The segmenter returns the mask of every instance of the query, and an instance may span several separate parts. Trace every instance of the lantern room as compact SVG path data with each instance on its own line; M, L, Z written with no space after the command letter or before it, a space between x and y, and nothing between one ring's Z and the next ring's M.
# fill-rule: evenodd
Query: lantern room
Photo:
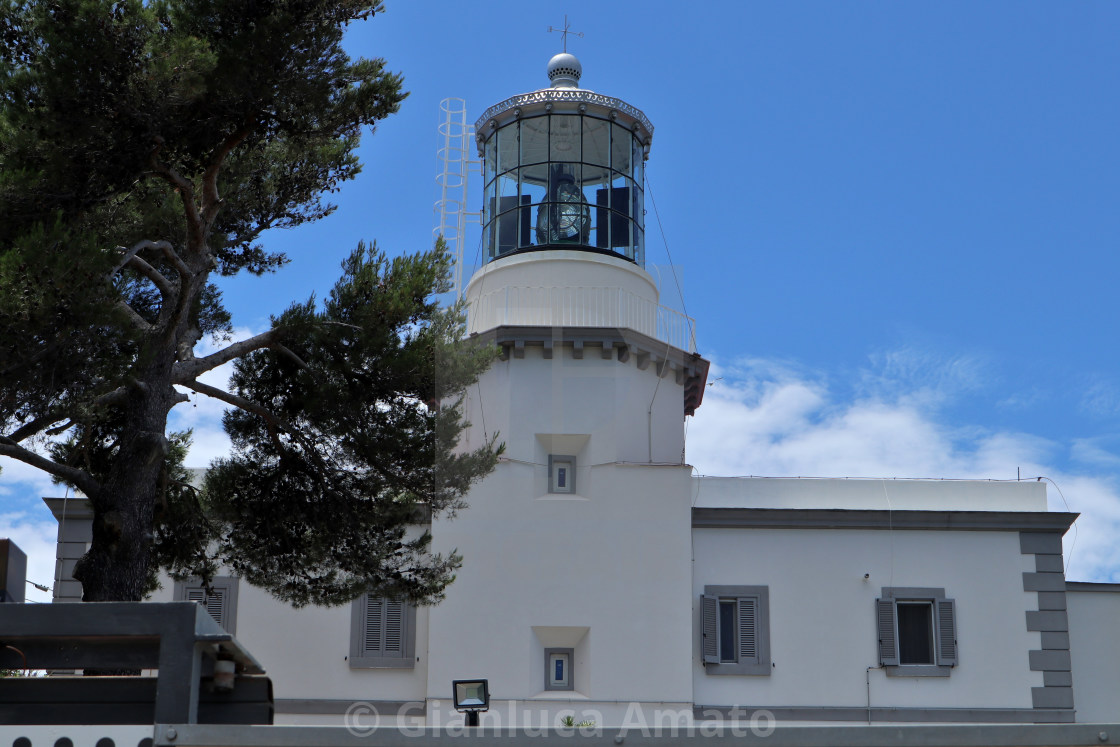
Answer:
M510 98L488 109L476 123L477 142L484 172L483 237L488 262L513 253L554 249L576 249L622 256L644 267L644 161L648 156L653 128L643 113L623 101L577 87L582 67L574 56L564 52L553 57L547 68L552 87Z

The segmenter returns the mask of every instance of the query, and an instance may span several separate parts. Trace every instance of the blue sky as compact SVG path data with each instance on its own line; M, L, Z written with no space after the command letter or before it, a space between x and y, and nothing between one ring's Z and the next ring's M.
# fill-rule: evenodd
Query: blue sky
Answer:
M562 25L565 12L582 36L568 44L584 65L583 87L622 98L642 109L656 126L647 174L664 237L647 196L647 255L654 266L676 265L683 295L667 279L662 301L697 318L699 351L714 363L706 402L689 426L689 460L704 474L923 477L1052 477L1081 519L1067 540L1074 580L1120 580L1120 352L1114 284L1120 272L1120 44L1120 5L1113 2L696 3L688 11L676 2L449 2L389 0L385 14L351 29L346 42L353 55L380 56L404 76L411 97L362 144L365 172L337 195L338 213L317 224L266 237L270 247L288 251L293 262L274 277L234 279L223 286L238 329L257 332L290 301L326 293L344 256L363 238L393 253L420 250L431 243L440 99L464 97L472 120L493 102L546 85L545 64L561 42L547 27ZM0 528L32 551L49 580L51 519L38 497L59 492L29 470L6 461L0 481ZM215 406L201 401L176 415L176 424L196 427L196 467L225 448ZM467 238L468 262L477 248L476 232ZM1052 507L1066 507L1052 486Z

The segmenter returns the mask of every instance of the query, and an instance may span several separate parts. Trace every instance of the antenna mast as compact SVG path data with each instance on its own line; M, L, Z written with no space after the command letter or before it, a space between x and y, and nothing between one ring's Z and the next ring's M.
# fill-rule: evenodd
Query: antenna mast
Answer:
M463 289L464 239L468 223L481 224L480 212L470 212L466 210L469 176L473 167L481 168L481 162L470 158L470 149L474 147L474 125L467 122L466 102L460 98L450 97L440 101L441 117L438 129L440 146L437 153L442 167L436 178L440 191L440 197L435 206L437 223L433 233L436 238L442 235L454 255L453 283L456 299L462 298Z

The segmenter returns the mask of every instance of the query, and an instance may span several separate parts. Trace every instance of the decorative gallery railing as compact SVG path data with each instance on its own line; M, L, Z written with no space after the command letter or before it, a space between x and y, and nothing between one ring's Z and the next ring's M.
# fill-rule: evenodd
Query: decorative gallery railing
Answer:
M601 327L628 328L689 352L695 352L695 320L677 311L619 288L601 287L538 287L509 286L484 294L471 302L468 314L468 333L485 331L501 325L528 326Z

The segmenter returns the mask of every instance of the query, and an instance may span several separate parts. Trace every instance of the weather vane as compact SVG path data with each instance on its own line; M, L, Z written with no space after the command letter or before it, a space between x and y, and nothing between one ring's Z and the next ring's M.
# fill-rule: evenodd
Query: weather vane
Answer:
M565 13L565 23L562 29L550 26L548 30L550 32L558 32L562 34L563 52L567 53L566 44L568 35L572 34L582 39L585 33L581 32L575 32L571 31L567 16Z

